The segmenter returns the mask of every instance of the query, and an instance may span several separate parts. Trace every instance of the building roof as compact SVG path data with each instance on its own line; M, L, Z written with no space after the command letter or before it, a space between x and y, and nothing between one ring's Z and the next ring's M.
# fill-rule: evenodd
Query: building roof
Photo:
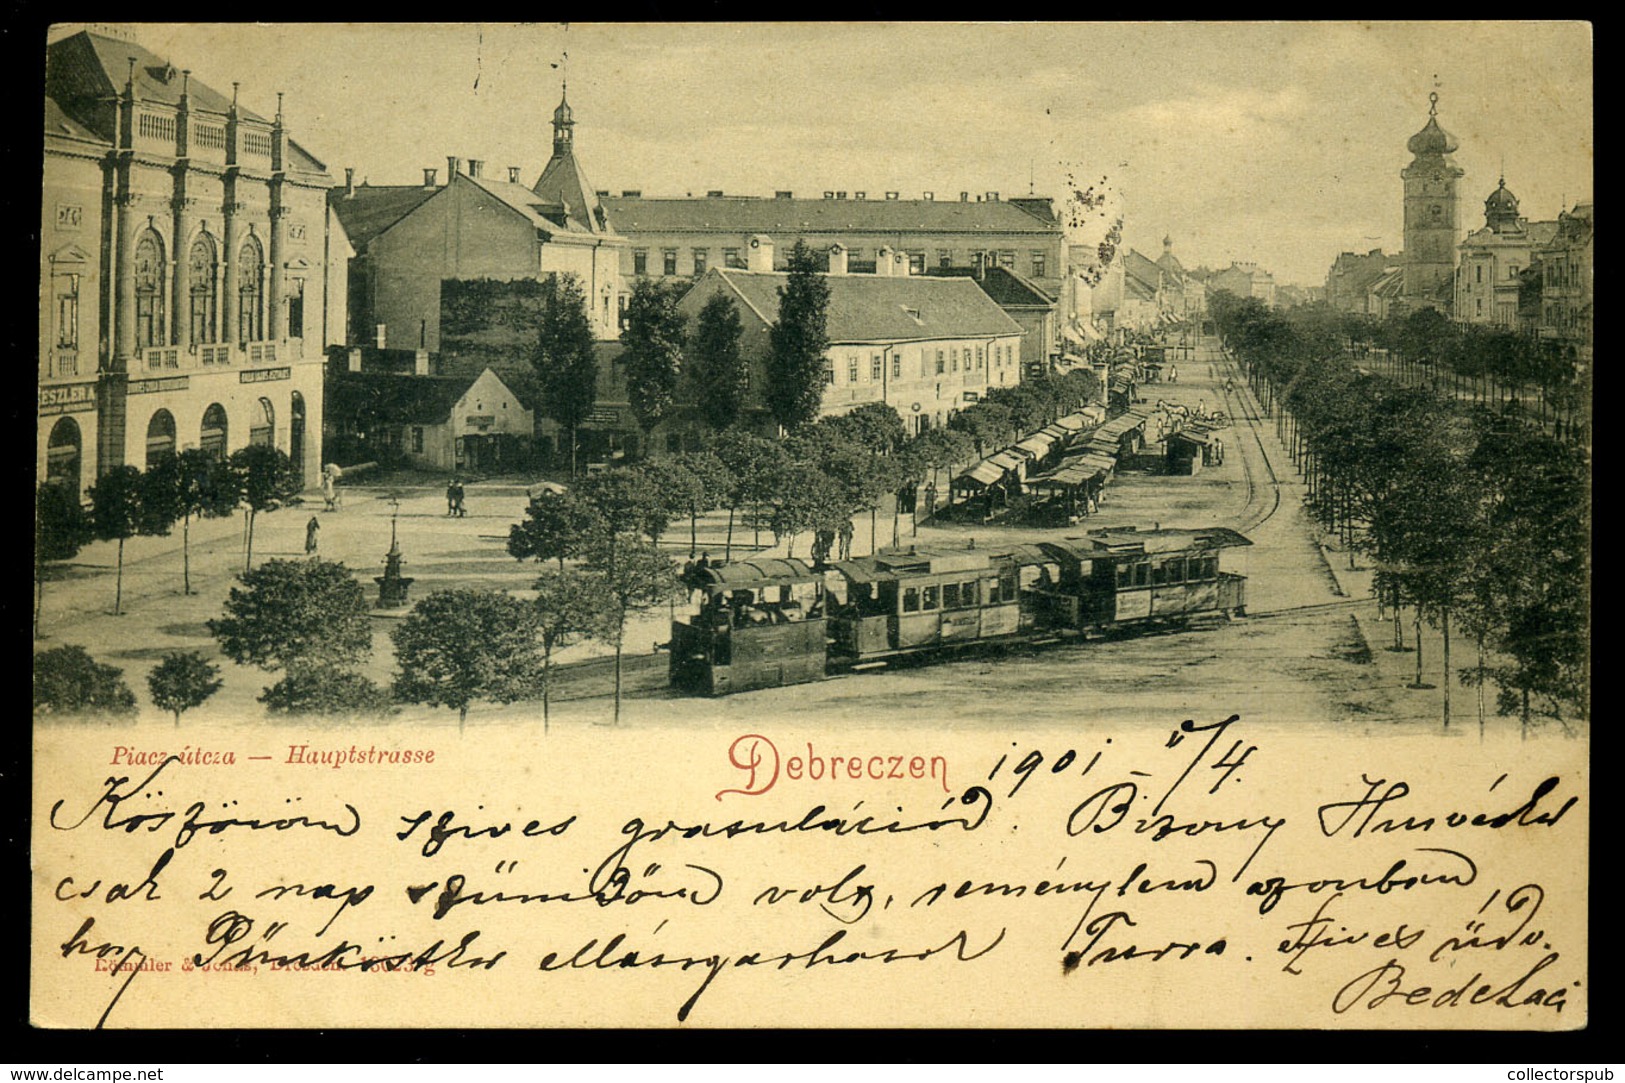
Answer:
M326 388L326 409L336 416L364 415L385 423L426 425L447 423L455 405L476 381L479 376L423 376L407 374L337 372L331 375Z
M1369 286L1368 293L1391 300L1399 298L1403 289L1403 268L1393 268L1386 271Z
M927 276L971 278L1001 307L1050 307L1056 303L1056 298L1025 277L1008 268L996 265L987 268L979 275L975 267L936 267L927 269Z
M130 63L134 59L133 86L137 99L178 107L184 86L191 110L224 115L232 109L232 99L196 78L185 78L179 68L138 44L86 29L47 45L47 94L71 117L103 143L113 144L115 111L107 107L109 98L121 94L132 73ZM304 171L325 173L326 167L291 139L287 140L291 166ZM240 103L236 108L240 118L267 126L272 122Z
M331 189L328 194L329 204L337 215L352 245L359 252L372 240L395 224L442 189L420 185L408 186L373 186L362 184L349 189L342 186Z
M864 343L1020 334L1021 328L971 279L953 277L861 275L823 275L830 291L826 328L830 343ZM706 280L713 276L740 297L763 323L774 324L778 318L780 291L789 279L788 273L712 268L706 272Z
M508 186L524 190L532 203L558 208L560 217L551 220L554 229L560 226L570 230L597 234L613 232L600 201L573 153L567 149L551 158L532 189L525 190L519 185Z
M1124 255L1123 265L1126 278L1141 284L1154 295L1162 287L1164 270L1159 264L1133 249L1129 249Z
M877 200L718 197L675 199L611 196L601 200L620 233L724 232L745 236L759 233L786 239L804 233L1022 233L1059 236L1060 224L1043 218L1013 201Z
M1447 132L1438 124L1436 114L1438 95L1434 92L1430 97L1430 110L1427 124L1407 141L1407 149L1418 157L1450 154L1457 149L1458 143L1454 136Z
M45 98L45 132L47 136L64 135L79 139L98 142L109 142L100 139L93 131L81 124L66 112L61 107L52 97Z

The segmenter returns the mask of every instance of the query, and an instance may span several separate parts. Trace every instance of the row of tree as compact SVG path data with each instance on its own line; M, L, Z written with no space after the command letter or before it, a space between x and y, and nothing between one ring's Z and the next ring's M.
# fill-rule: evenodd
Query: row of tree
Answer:
M1580 449L1489 406L1362 370L1312 305L1275 314L1256 301L1219 293L1210 301L1221 335L1243 364L1254 390L1307 479L1309 507L1349 548L1374 558L1379 593L1394 610L1395 648L1404 648L1400 606L1414 611L1417 686L1424 687L1420 627L1424 620L1443 633L1444 723L1450 724L1451 627L1463 628L1478 648L1475 663L1459 672L1464 683L1478 686L1481 721L1484 686L1494 684L1499 713L1519 713L1527 727L1533 712L1556 718L1589 714L1589 644L1590 498L1589 465ZM1411 317L1412 328L1434 322Z
M285 452L270 446L248 446L225 458L196 448L159 456L144 471L125 464L103 473L88 493L88 511L69 487L54 483L41 484L36 490L35 589L34 635L38 637L47 565L72 558L93 539L117 542L114 613L122 613L122 578L125 541L136 536L168 536L179 525L183 541L182 585L184 593L191 594L189 547L190 527L194 519L230 516L240 507L244 512L245 568L252 564L254 524L259 513L274 510L296 495L303 486L298 469Z
M70 714L75 716L112 717L133 715L138 707L135 695L124 680L122 669L95 661L81 645L65 645L38 653L33 660L33 702L36 715ZM182 712L200 705L222 687L217 667L192 650L167 653L162 661L149 672L147 684L154 705L173 714L178 726Z

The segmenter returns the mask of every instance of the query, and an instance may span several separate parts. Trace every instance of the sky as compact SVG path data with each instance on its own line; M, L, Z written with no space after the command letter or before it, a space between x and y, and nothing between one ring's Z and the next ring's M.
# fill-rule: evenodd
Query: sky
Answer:
M483 159L496 177L515 164L532 184L551 151L551 116L567 71L579 160L596 188L666 196L841 191L957 199L959 192L1060 195L1069 183L1107 193L1099 230L1121 213L1125 243L1155 258L1166 234L1188 267L1254 260L1284 283L1320 285L1338 252L1401 249L1401 170L1409 161L1404 142L1427 122L1429 92L1439 92L1439 122L1459 140L1463 226L1476 229L1502 169L1527 218L1545 219L1593 194L1593 31L1584 23L1345 23L528 24L124 24L124 32L225 94L237 78L245 105L269 116L282 90L290 132L342 181L344 166L374 184L420 183L424 166L444 171L446 156Z

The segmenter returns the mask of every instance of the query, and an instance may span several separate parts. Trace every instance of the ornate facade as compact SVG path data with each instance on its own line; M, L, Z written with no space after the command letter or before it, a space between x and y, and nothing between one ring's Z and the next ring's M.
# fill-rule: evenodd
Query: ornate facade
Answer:
M1422 130L1413 135L1406 145L1414 160L1401 172L1404 183L1404 275L1402 297L1411 306L1448 307L1453 289L1459 222L1458 180L1465 174L1451 158L1459 143L1437 123L1437 92L1430 95L1429 120Z
M325 192L332 184L324 165L291 139L281 104L269 120L227 97L131 41L85 30L48 45L41 251L38 476L83 490L102 472L122 464L143 467L162 453L196 447L223 455L249 444L273 445L289 453L306 478L315 478L319 465L323 353L330 331Z

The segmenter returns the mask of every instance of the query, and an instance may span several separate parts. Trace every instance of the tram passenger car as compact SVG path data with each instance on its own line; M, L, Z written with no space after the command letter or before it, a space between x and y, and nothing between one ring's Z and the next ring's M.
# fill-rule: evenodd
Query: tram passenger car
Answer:
M910 547L905 550L882 550L873 556L834 563L826 574L832 654L839 663L859 664L899 654L1014 635L1021 625L1016 566L1012 559L983 550Z
M1183 624L1194 617L1245 615L1245 577L1218 568L1222 549L1252 545L1248 538L1228 528L1138 530L1133 528L1106 529L1039 545L1061 568L1055 584L1034 587L1030 604L1041 627L1090 634L1132 629L1136 624Z
M706 696L808 682L824 677L827 657L824 576L801 561L792 559L758 559L703 569L696 573L692 587L699 595L696 613L673 621L669 667L671 686Z

